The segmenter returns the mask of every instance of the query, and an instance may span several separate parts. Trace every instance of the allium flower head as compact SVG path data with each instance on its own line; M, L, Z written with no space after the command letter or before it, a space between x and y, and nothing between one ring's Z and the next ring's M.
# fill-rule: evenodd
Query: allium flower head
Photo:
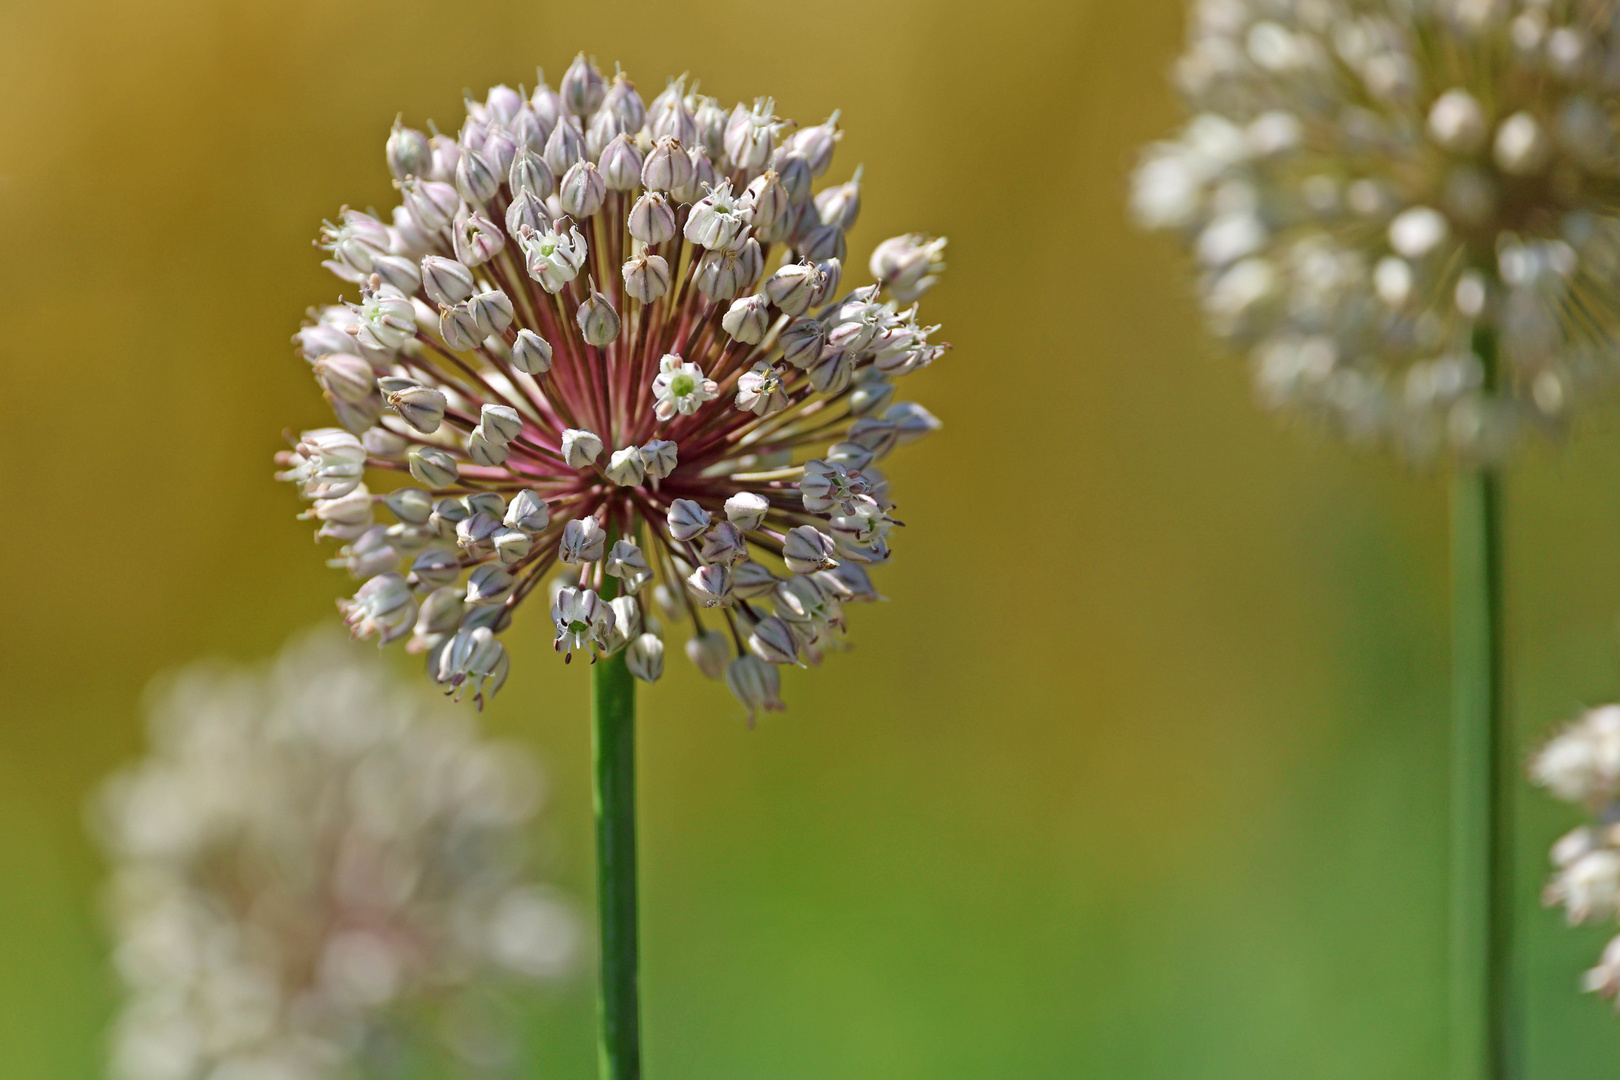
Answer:
M1531 760L1530 778L1562 800L1583 804L1594 815L1593 823L1578 827L1555 843L1550 854L1554 872L1542 894L1545 904L1563 906L1570 924L1620 918L1620 705L1609 705L1588 711L1549 740ZM1620 993L1620 937L1607 946L1599 965L1585 974L1585 988L1615 1000Z
M113 869L109 898L116 943L113 960L129 994L114 1027L112 1073L120 1080L191 1080L196 1077L331 1080L358 1075L392 1075L403 1048L460 1058L455 1075L483 1075L511 1053L497 1020L503 996L569 971L579 934L570 908L530 877L540 777L524 751L480 739L465 714L399 689L387 666L323 635L290 646L268 672L205 666L180 674L153 703L150 756L109 780L94 810Z
M841 293L847 234L861 210L861 177L817 189L840 138L836 120L799 128L766 97L728 110L675 79L648 104L622 74L609 81L581 57L554 90L544 84L527 97L501 85L474 102L456 139L395 125L385 152L402 200L384 220L346 208L321 234L329 268L351 287L345 302L318 310L296 339L336 415L337 427L307 430L279 460L325 537L345 543L332 562L365 582L339 607L355 636L407 641L447 691L482 702L503 683L510 663L498 636L537 587L548 600L559 654L596 657L633 647L631 670L650 682L663 672L662 626L640 603L656 595L663 620L690 625L700 669L728 681L749 709L778 707L775 676L754 666L818 660L843 627L840 604L877 598L864 568L890 559L894 503L879 463L894 449L940 426L920 404L895 400L895 382L944 354L914 303L943 271L943 240L912 233L880 243L870 262L877 283ZM601 592L610 577L627 596L610 604Z
M1620 369L1620 316L1611 297L1620 278L1620 159L1613 100L1620 85L1620 10L1606 0L1196 0L1177 82L1194 117L1174 139L1151 147L1136 174L1133 208L1141 224L1180 232L1198 258L1202 304L1214 329L1249 354L1265 402L1327 417L1352 436L1385 440L1420 458L1450 448L1468 457L1498 457L1522 429L1560 427L1580 401L1612 390Z

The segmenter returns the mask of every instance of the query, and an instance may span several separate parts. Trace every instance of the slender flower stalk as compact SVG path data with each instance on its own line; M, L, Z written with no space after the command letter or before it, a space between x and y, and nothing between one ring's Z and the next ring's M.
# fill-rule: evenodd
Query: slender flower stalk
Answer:
M482 706L506 681L511 661L499 636L531 594L549 607L556 652L590 656L593 672L603 963L603 1053L608 1076L637 1076L633 678L654 683L664 670L666 632L686 630L685 654L708 678L723 678L749 715L781 709L780 666L816 664L842 641L844 604L880 599L866 568L889 561L896 506L881 461L940 425L923 406L895 399L895 381L944 355L915 304L942 272L944 240L913 233L883 241L871 255L872 283L842 292L847 234L861 213L861 174L819 188L840 137L836 116L804 128L778 116L769 97L726 109L677 78L648 103L621 72L610 81L580 56L553 90L543 79L531 95L500 85L472 101L456 138L395 125L385 152L403 201L385 220L347 208L321 232L329 269L359 292L351 301L318 310L296 338L339 423L304 432L278 462L308 501L321 536L346 543L332 562L364 582L339 608L354 635L424 653L432 680Z
M1454 459L1453 1077L1478 1080L1512 1074L1516 1015L1508 979L1509 779L1503 703L1501 466L1525 431L1560 431L1590 399L1612 394L1620 380L1620 132L1613 103L1620 64L1620 12L1605 0L1195 0L1176 80L1193 116L1176 137L1150 147L1136 175L1132 209L1143 226L1179 233L1200 264L1199 295L1212 329L1250 358L1264 403L1327 422L1350 439L1386 443L1413 460Z

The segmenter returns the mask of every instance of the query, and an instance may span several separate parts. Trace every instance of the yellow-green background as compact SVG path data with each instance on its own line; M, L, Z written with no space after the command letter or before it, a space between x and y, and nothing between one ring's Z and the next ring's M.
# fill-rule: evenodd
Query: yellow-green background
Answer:
M331 610L344 579L321 566L292 492L269 478L282 430L324 422L318 397L288 342L304 308L338 292L309 244L323 215L390 199L381 146L396 111L455 129L462 90L560 72L577 48L625 65L648 98L684 69L726 101L774 93L783 114L811 121L845 108L838 173L864 161L869 181L852 263L883 236L917 227L950 235L950 273L925 306L957 349L907 387L947 422L943 434L898 455L892 469L908 526L880 583L894 602L853 613L854 651L786 682L792 710L747 732L729 695L680 665L642 700L646 1068L653 1079L1408 1078L1438 1075L1443 1053L1446 604L1444 484L1257 415L1241 365L1205 344L1172 246L1131 232L1121 209L1135 146L1167 130L1178 115L1162 77L1182 33L1176 2L825 0L818 3L241 3L236 0L8 0L0 11L0 494L6 526L0 559L0 1078L88 1078L101 1069L100 1029L114 1002L93 902L101 867L80 826L85 793L140 746L138 693L152 672L211 652L254 659ZM1516 723L1527 739L1577 708L1620 692L1615 626L1620 610L1620 428L1599 416L1564 453L1534 452L1510 480L1510 613ZM1528 1061L1535 1080L1611 1076L1620 1065L1620 1019L1573 987L1607 932L1566 929L1534 904L1547 844L1574 813L1520 791ZM509 636L515 671L486 724L532 743L550 761L566 882L589 894L586 678L551 655L542 612L526 611ZM544 1007L533 1047L546 1076L593 1076L590 992L584 983Z

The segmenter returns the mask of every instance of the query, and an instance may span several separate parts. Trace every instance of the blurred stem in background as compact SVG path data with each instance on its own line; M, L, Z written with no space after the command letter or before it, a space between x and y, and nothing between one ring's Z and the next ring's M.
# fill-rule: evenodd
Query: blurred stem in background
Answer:
M599 1027L599 1064L601 1080L640 1080L635 767L635 685L622 649L610 657L598 660L592 668L593 755L600 952ZM600 594L605 601L615 598L619 579L604 577ZM615 530L608 538L609 547L618 538Z
M1450 1030L1452 1080L1502 1080L1509 1075L1512 1014L1509 972L1511 832L1509 819L1512 760L1504 714L1502 512L1501 480L1493 466L1457 467L1452 480L1453 719L1451 745L1451 1007ZM1476 334L1474 348L1485 364L1487 391L1494 389L1497 362L1494 333L1484 329Z

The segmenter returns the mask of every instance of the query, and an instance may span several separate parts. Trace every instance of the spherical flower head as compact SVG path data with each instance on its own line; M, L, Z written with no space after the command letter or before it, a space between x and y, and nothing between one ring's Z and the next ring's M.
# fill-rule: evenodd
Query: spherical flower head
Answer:
M387 1074L400 1053L462 1056L457 1075L490 1076L491 1048L511 1053L515 1036L488 1002L568 974L580 937L572 908L530 875L542 783L534 763L521 749L483 740L461 712L400 688L389 666L324 635L293 643L266 670L203 665L172 677L153 700L149 755L111 778L94 804L93 819L112 866L107 905L116 938L115 967L126 992L111 1038L112 1074L128 1078L258 1076L325 1078ZM468 1045L450 1034L471 1022L497 1042Z
M1252 0L1196 0L1177 81L1194 116L1175 138L1149 148L1137 172L1132 207L1142 225L1179 232L1198 260L1200 297L1213 330L1250 356L1265 403L1325 418L1351 437L1384 441L1419 459L1448 451L1473 460L1501 458L1524 430L1561 428L1581 403L1612 392L1620 374L1620 316L1599 297L1610 290L1620 249L1620 206L1612 196L1620 169L1609 79L1620 56L1620 28L1602 1L1402 4L1387 0L1286 5Z
M397 122L384 149L402 201L386 215L342 211L320 236L328 264L356 302L322 308L296 339L338 424L310 430L277 459L324 536L344 544L331 563L360 580L340 607L353 635L406 644L447 694L485 704L503 684L512 661L500 637L535 590L549 607L558 652L624 656L634 675L650 682L663 674L665 625L692 628L685 654L708 676L727 680L752 714L780 705L775 665L813 663L841 644L841 604L879 598L861 567L890 559L893 522L881 460L939 425L924 409L889 416L895 381L944 355L913 304L941 272L943 241L912 233L880 244L872 284L841 292L845 235L859 216L862 178L820 188L840 135L836 119L803 128L781 117L769 97L729 109L674 80L647 106L622 72L611 82L580 56L557 89L541 86L529 98L503 85L472 101L458 135L426 135ZM640 602L651 596L661 619L642 618Z

